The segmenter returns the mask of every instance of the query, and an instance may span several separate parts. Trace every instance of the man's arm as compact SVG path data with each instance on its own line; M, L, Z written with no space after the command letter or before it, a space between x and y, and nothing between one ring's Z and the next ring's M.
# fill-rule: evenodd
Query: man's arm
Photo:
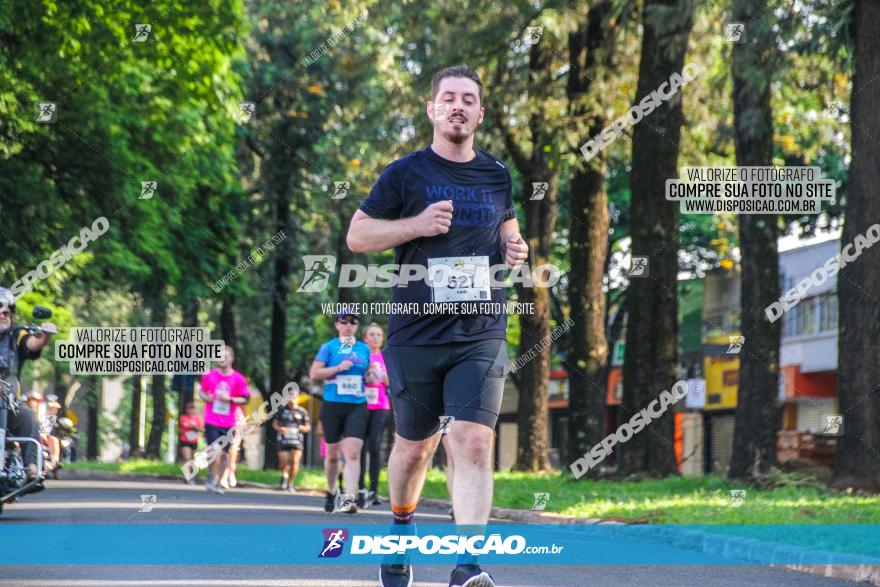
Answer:
M368 253L381 252L417 238L434 236L447 233L452 224L453 206L452 201L441 201L430 205L417 216L391 220L385 220L372 218L361 210L357 210L352 218L347 236L347 244L351 251L357 253Z
M28 351L34 353L38 353L51 341L52 335L52 331L57 331L57 328L55 324L50 322L44 322L39 326L47 328L48 332L36 331L30 333L25 340L25 345Z
M519 229L517 218L513 218L502 223L500 231L502 251L505 256L505 261L510 269L520 266L528 258L528 245L521 236Z

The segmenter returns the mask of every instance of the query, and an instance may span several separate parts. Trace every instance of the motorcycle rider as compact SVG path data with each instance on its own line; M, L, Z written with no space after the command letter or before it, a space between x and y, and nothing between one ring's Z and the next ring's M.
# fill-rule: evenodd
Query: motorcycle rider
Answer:
M18 383L24 361L38 359L43 348L50 342L52 335L47 332L33 332L13 326L15 310L15 298L10 290L0 286L0 363L4 363L9 367L10 377L15 385L16 397L21 393ZM8 425L12 436L30 437L40 441L40 427L36 414L20 399L17 403L17 410L10 410L8 414ZM22 456L27 472L27 482L31 481L37 477L37 447L31 443L22 443ZM43 322L41 327L51 330L58 330L52 322ZM38 491L42 489L42 485L38 484L33 490Z

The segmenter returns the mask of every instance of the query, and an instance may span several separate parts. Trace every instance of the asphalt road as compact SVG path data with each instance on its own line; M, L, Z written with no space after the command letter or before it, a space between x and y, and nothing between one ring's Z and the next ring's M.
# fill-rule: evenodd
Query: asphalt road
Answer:
M289 495L266 489L238 488L221 496L206 492L204 488L170 481L92 480L51 481L46 490L7 507L0 518L0 537L4 549L15 549L16 540L10 531L17 524L114 524L128 526L142 524L305 524L323 527L343 523L387 525L391 514L387 505L368 510L353 517L324 513L322 497L310 495ZM0 586L12 585L69 586L205 586L258 585L312 587L357 587L378 585L376 566L356 565L52 565L52 536L46 533L44 565L0 565ZM500 585L544 587L666 586L709 585L715 587L770 586L826 587L853 583L764 566L632 565L608 566L542 566L508 565L489 568ZM415 586L446 587L451 568L447 567L415 565ZM442 511L421 506L417 514L421 523L449 523L449 517ZM144 494L157 496L152 512L139 512ZM261 544L235 544L235 536L227 536L228 543L238 549L260 549ZM206 544L182 544L181 548L201 549L217 537L206 537Z

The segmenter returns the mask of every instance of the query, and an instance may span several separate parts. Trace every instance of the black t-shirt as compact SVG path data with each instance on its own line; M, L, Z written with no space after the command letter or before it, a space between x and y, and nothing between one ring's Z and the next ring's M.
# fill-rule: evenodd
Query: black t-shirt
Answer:
M284 444L303 444L303 433L299 430L299 426L309 423L310 419L307 411L299 406L295 407L285 406L279 412L277 417L280 426L292 429L285 432L278 432L278 442Z
M40 357L41 351L31 351L26 346L28 338L32 336L26 329L13 327L0 334L0 363L5 363L9 370L8 381L18 387L18 383L23 365L26 360L34 360ZM20 389L16 389L16 394L20 393Z
M511 188L512 179L505 165L483 150L475 148L476 158L463 164L439 157L430 146L393 162L385 169L360 209L371 218L390 220L416 216L431 204L450 199L453 204L453 221L448 233L409 241L395 248L395 263L418 265L428 268L433 262L453 267L477 263L493 266L504 265L500 228L502 223L515 217ZM391 313L388 325L390 345L433 345L506 337L506 315L501 311L505 298L504 287L492 287L472 288L468 303L481 309L481 313ZM423 280L410 280L405 288L399 285L393 287L392 302L396 304L433 304L450 301L444 292L433 289ZM492 276L500 282L503 278L503 272L497 271Z

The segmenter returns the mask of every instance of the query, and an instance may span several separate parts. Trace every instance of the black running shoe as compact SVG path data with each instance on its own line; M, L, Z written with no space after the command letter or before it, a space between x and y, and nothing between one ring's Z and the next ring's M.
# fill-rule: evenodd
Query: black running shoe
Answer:
M370 491L367 496L367 500L371 506L378 506L383 504L378 495L375 491Z
M363 509L366 507L366 492L365 488L358 491L356 498L355 503L358 508Z
M407 564L382 564L380 567L380 587L411 587L413 583L413 574L411 565Z
M482 571L478 565L458 565L452 573L450 578L449 587L495 587L495 583L493 578L487 571Z
M336 494L334 493L326 492L324 509L326 513L331 513L334 511L336 504Z

